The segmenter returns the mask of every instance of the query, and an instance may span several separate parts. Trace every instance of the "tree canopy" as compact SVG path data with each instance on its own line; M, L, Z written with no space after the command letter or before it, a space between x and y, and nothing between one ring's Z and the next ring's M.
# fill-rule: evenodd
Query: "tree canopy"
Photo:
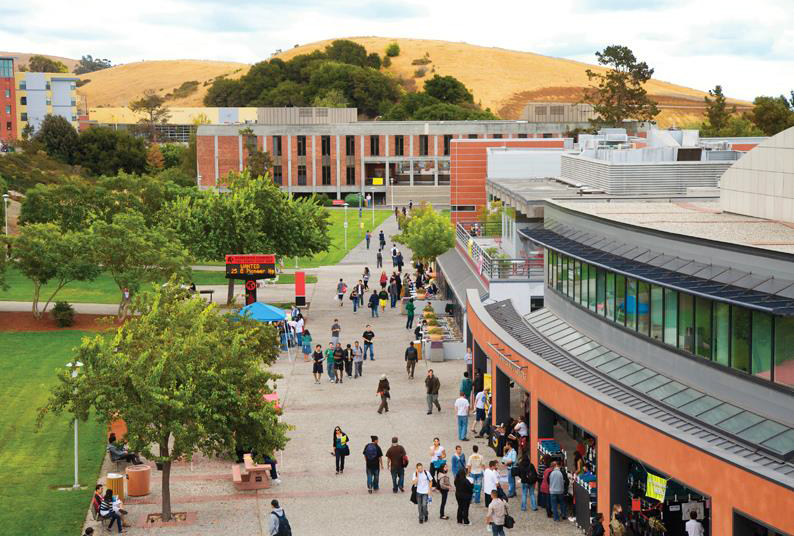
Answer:
M103 127L92 127L80 133L78 145L74 161L77 162L95 176L104 175L114 175L120 172L133 173L144 173L147 168L147 152L145 140L126 132Z
M752 110L747 116L763 133L769 136L776 134L794 125L794 90L790 100L782 95L778 97L760 96L754 99L753 103L754 105Z
M392 237L394 241L404 244L410 248L415 259L427 262L433 262L439 256L454 246L455 238L455 232L447 216L433 209L431 204L424 202L420 205L413 208L408 217L401 226L402 232Z
M156 125L166 123L171 115L169 110L165 105L165 98L159 95L153 90L150 89L145 91L143 97L137 100L130 102L129 109L135 113L144 115L138 122L139 124L147 134L150 142L157 141Z
M64 163L70 164L74 163L74 156L77 150L79 140L77 132L70 122L61 116L51 114L47 114L33 138L34 143L38 144L52 157Z
M162 512L164 521L171 518L170 470L174 460L190 459L197 451L209 456L232 456L238 448L263 454L272 454L286 445L289 426L280 420L272 404L263 399L263 395L272 391L268 385L279 377L264 367L275 362L278 351L276 331L272 326L218 314L216 306L184 291L173 281L136 297L133 307L140 315L133 316L112 335L99 335L84 339L73 360L84 363L81 372L73 377L69 371L59 371L57 384L45 406L39 410L39 426L48 413L68 412L85 421L93 411L105 422L123 418L127 426L127 439L130 449L162 464Z
M68 72L68 67L60 61L56 60L40 55L34 55L30 57L27 68L31 72L60 73L64 73Z
M106 59L94 58L90 55L82 56L74 70L74 74L84 74L108 68L112 66L110 60Z
M660 112L655 102L649 98L643 86L652 76L655 71L644 62L639 62L630 48L619 45L611 45L595 53L599 64L609 68L605 74L589 69L585 71L592 84L584 93L584 101L593 105L594 111L600 117L592 122L598 125L620 127L625 120L648 121L652 120Z
M426 81L424 85L424 92L428 95L435 98L444 103L455 104L473 103L473 95L465 86L462 82L451 76L440 76L436 74L432 79Z
M416 120L492 120L498 118L488 109L484 110L479 106L473 103L473 97L470 91L459 81L451 76L440 76L436 75L425 83L424 91L404 94L398 103L392 106L384 116L385 120L399 121Z

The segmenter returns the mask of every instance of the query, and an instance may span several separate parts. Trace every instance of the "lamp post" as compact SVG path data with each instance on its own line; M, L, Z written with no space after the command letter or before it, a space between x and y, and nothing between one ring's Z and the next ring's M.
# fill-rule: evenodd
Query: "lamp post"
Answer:
M344 248L346 252L347 250L347 232L348 226L347 213L348 203L344 203Z
M73 489L80 489L80 485L78 481L79 476L78 473L78 420L75 415L74 426L74 480ZM65 364L67 368L71 369L71 374L72 378L76 378L79 372L79 368L83 366L83 363L79 361L71 362Z
M9 196L6 192L2 195L3 199L4 208L5 230L5 234L7 237L8 233L8 204Z

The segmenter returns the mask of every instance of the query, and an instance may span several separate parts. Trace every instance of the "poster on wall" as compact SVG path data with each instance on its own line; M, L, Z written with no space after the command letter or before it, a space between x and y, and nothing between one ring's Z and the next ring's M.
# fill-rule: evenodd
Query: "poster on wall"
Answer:
M648 473L647 472L646 496L660 501L664 501L666 492L667 483L667 479Z
M690 512L695 511L697 515L698 520L704 520L704 503L697 501L690 501L681 505L682 513L682 519L686 520L690 519Z

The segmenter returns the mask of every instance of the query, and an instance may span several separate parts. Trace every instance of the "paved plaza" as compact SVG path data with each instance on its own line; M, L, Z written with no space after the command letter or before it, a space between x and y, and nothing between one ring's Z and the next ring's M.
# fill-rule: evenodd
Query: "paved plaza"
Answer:
M310 364L303 361L302 354L290 361L284 353L273 369L284 377L276 386L284 409L283 418L293 426L287 447L278 457L281 484L262 491L236 491L231 481L230 461L196 457L192 464L180 463L172 470L171 489L174 512L197 512L196 524L152 529L133 527L125 531L132 535L155 534L183 535L210 534L267 535L271 499L278 498L288 517L295 535L353 534L384 535L404 534L414 530L426 530L438 535L486 533L484 505L472 505L470 513L471 526L465 528L454 521L457 505L451 490L445 510L450 520L439 520L440 494L433 494L429 523L419 526L416 506L409 502L410 482L406 482L405 493L392 494L389 470L381 470L380 491L368 495L362 450L374 433L385 453L392 436L398 436L410 459L409 469L420 461L428 465L431 441L438 435L450 458L456 444L461 444L468 457L472 444L478 444L487 461L495 456L482 440L458 442L453 404L464 368L462 360L433 363L419 361L414 381L406 378L403 354L414 332L405 329L405 317L399 314L399 308L388 309L380 318L371 318L368 308L354 314L349 299L341 309L333 297L340 276L351 286L360 276L366 264L373 272L372 282L376 284L381 271L374 270L376 249L366 250L361 243L337 266L314 269L319 281L312 286L306 324L315 342L327 347L332 322L337 317L342 327L340 341L344 344L359 340L367 322L375 332L375 360L364 363L362 379L345 379L343 384L332 384L324 377L320 386L314 383ZM548 521L544 512L520 512L518 500L512 498L508 508L517 521L514 532L524 534L581 534L572 523ZM131 522L137 525L146 514L160 510L160 472L152 471L152 493L145 497L125 500ZM331 432L337 424L351 437L351 452L342 475L335 474ZM424 379L430 364L440 380L442 412L426 415ZM379 402L376 389L381 373L387 375L391 384L390 412L381 415L376 412ZM387 237L398 230L393 216L382 225ZM410 254L403 246L406 264L410 266ZM391 261L384 263L390 274Z

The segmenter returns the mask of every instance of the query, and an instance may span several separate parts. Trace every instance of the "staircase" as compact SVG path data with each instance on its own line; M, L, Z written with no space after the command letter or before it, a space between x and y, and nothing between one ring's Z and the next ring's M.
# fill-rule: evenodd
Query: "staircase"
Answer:
M402 206L407 205L411 201L416 205L425 200L437 208L449 208L450 202L450 185L438 186L404 186L398 185L390 188L387 192L386 203L390 205Z

